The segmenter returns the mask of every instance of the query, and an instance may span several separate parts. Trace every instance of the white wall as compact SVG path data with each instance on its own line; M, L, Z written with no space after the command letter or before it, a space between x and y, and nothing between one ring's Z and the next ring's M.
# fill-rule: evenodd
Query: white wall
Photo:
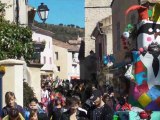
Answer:
M74 56L74 57L72 60L72 55L73 53L72 52L68 52L68 77L69 81L71 78L71 76L79 76L80 79L80 67L79 63L78 56L79 53L75 53ZM75 60L74 62L73 60L74 58ZM75 68L74 66L75 64ZM74 64L74 65L73 66L73 64Z
M67 57L68 64L67 67L68 65L67 70L68 78L70 81L70 77L72 73L72 53L70 52L68 52Z
M20 24L24 25L22 24L27 25L28 25L28 7L25 2L27 0L19 0L19 20Z
M68 73L67 75L68 71L68 68L69 70L68 65L68 50L65 48L59 46L53 45L54 52L55 53L56 52L58 52L58 61L56 58L54 53L54 55L54 61L56 65L56 67L59 66L60 67L60 71L58 71L54 73L55 77L54 78L57 76L61 79L68 79Z
M16 22L16 0L1 0L2 3L7 3L7 5L12 5L10 7L6 8L5 19L10 21L11 22ZM28 8L26 4L25 5L25 0L19 0L19 23L22 24L27 25L28 23Z
M11 59L6 59L8 60L4 60L0 61L0 65L4 65L6 70L2 80L2 101L1 100L0 102L2 102L2 103L3 108L6 104L5 103L5 96L6 92L10 91L14 93L15 95L17 104L21 105L22 107L23 105L23 67L24 61Z
M53 64L54 66L53 60L54 62L53 55L54 53L53 52L52 37L48 36L33 32L32 37L33 40L36 41L40 41L38 42L43 41L47 42L45 44L45 48L43 52L41 52L41 56L40 60L41 64L44 64L42 68L40 69L45 71L46 70L52 71L53 69ZM46 59L46 63L44 63L45 61L44 60L44 56Z

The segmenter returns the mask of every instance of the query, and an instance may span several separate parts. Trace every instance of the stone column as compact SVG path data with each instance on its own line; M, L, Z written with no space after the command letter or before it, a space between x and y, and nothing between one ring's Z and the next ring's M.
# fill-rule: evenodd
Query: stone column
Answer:
M6 70L4 75L2 79L2 106L3 108L6 104L5 103L5 94L7 91L11 91L15 93L17 105L18 104L22 106L23 106L23 65L25 62L20 60L10 59L6 59L8 60L4 60L0 61L0 65L6 66L5 67Z

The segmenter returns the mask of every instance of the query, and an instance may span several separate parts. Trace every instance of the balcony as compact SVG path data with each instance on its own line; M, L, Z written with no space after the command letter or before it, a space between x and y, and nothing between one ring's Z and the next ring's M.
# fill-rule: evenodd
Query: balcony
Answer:
M45 46L45 41L40 41L42 42L37 41L33 41L33 47L34 45L35 52L42 52L44 50Z
M32 60L29 61L29 66L42 66L44 65L40 63L40 53L44 50L45 46L45 41L41 42L33 41L34 50L35 50Z
M33 56L32 60L29 61L28 66L31 67L42 67L43 65L42 63L41 65L40 58L40 52L35 52Z

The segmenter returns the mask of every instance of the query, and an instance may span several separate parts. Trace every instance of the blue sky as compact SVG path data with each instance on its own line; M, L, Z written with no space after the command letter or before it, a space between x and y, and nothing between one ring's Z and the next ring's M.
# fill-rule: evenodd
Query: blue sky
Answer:
M84 0L29 0L29 5L33 6L33 7L37 8L42 2L47 5L50 10L49 12L48 19L47 18L46 23L53 24L59 24L61 23L66 25L71 24L77 25L81 27L84 27ZM42 22L39 18L37 14L36 15L35 20L36 20L40 22Z

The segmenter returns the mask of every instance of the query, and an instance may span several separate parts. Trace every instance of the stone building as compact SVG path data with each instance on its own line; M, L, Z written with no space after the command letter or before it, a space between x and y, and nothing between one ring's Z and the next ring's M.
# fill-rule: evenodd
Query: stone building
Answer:
M111 15L111 7L110 9L111 0L85 0L85 30L84 47L84 51L83 56L84 54L83 58L80 53L80 67L81 74L80 72L81 79L91 80L92 79L96 79L97 69L96 59L97 60L95 53L95 39L92 39L91 35L97 25L97 23L101 21L103 19L110 15Z
M89 53L91 50L95 51L95 41L91 39L91 36L92 32L96 26L97 24L97 22L101 21L101 20L110 15L111 15L111 10L110 6L111 0L85 0L85 57L89 55Z

